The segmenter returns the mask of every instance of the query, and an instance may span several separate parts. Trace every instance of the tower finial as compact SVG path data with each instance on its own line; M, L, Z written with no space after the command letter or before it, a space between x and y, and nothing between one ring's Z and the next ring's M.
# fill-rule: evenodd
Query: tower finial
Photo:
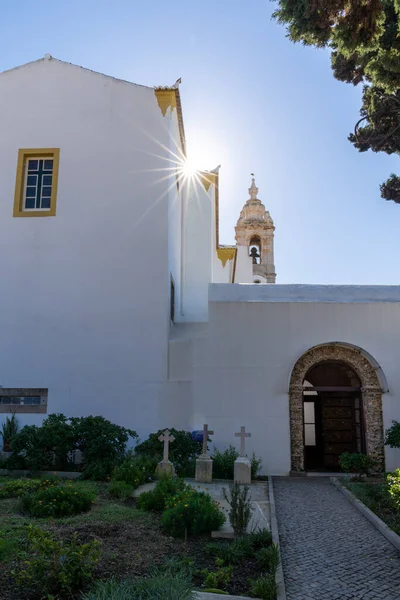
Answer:
M253 200L257 199L258 189L255 184L255 180L254 173L251 173L252 179L250 188L248 190L250 195L250 199Z

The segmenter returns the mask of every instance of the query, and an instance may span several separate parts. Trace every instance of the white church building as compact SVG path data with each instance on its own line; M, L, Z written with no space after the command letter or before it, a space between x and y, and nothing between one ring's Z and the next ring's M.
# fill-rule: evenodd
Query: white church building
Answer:
M200 429L206 422L214 432L213 443L221 448L238 443L234 435L243 425L251 435L246 447L263 458L263 473L286 474L292 471L336 470L340 453L366 451L388 470L400 465L400 452L384 447L384 431L400 414L400 286L276 285L273 220L259 198L254 178L236 224L236 246L221 246L218 233L219 170L185 176L185 140L179 86L153 88L122 81L47 56L43 59L0 73L0 271L3 279L0 300L0 413L17 413L21 425L41 422L46 414L60 412L72 417L97 414L138 431L142 439L159 428Z

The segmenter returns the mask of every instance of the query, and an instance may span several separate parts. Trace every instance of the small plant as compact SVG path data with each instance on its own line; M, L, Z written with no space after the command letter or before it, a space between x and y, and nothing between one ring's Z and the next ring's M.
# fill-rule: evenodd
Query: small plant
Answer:
M17 418L15 414L12 414L11 418L7 416L5 421L1 425L1 433L3 440L3 452L10 452L11 448L10 444L13 438L17 435L19 428L19 423Z
M279 565L280 560L279 555L279 550L277 546L273 544L267 547L264 547L257 551L256 558L262 570L270 573L274 574Z
M251 541L250 536L244 536L231 541L223 541L213 542L207 545L207 551L212 554L221 559L228 564L238 565L242 562L244 558L251 558L254 554L254 550Z
M277 593L277 588L274 575L270 574L268 575L264 575L255 580L251 580L251 587L250 591L251 595L262 600L275 600Z
M113 498L120 499L126 501L132 498L135 487L123 481L112 481L107 489L107 493Z
M224 566L224 561L220 558L216 558L216 570L212 571L208 569L204 569L200 572L204 578L204 584L207 589L211 588L214 590L218 590L227 588L232 578L233 572L233 565Z
M400 469L398 468L392 473L387 475L388 492L397 510L400 511Z
M161 512L164 510L169 498L182 492L188 488L183 479L164 478L158 481L154 489L150 491L141 493L137 499L137 503L138 507L146 511Z
M251 501L248 496L249 492L249 487L244 485L243 489L239 484L235 483L230 489L230 494L229 498L224 487L223 492L225 500L227 501L230 507L229 516L230 522L236 536L243 536L246 532L251 516Z
M48 598L68 598L88 585L92 579L93 572L100 558L99 542L95 540L83 544L79 541L77 533L73 534L70 540L61 540L57 539L47 532L37 527L30 525L28 529L28 559L18 566L13 573L17 582L24 590L34 589L38 596Z
M219 529L225 521L225 516L219 508L219 503L213 501L209 494L202 492L198 492L193 489L187 489L176 496L171 496L162 516L162 527L170 534L177 537L183 537L187 535L192 535L196 536Z
M142 457L135 457L130 455L117 467L114 469L112 477L114 481L122 481L136 488L147 481L151 480L157 465L156 461L144 456Z
M251 533L247 537L247 538L251 544L253 550L258 550L264 547L268 547L268 546L272 545L272 536L271 532L267 529L260 529Z
M95 499L95 495L91 492L77 489L71 484L67 486L57 486L51 485L48 487L33 493L27 494L21 497L21 510L34 517L60 517L69 516L85 512L91 509Z
M154 569L149 572L149 577L132 580L118 581L114 578L107 581L98 581L90 592L82 596L82 600L181 600L193 600L193 588L189 577L184 571L180 570L176 572L169 570Z
M341 454L339 458L339 464L342 470L347 473L354 473L362 475L369 475L371 471L377 464L375 460L369 456L361 453L350 453L346 452Z

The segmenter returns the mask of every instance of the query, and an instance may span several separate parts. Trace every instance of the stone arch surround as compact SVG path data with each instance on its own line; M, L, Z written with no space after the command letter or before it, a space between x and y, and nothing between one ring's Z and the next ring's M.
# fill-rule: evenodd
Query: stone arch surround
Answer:
M313 347L305 352L297 361L291 373L289 393L291 447L291 471L304 471L303 383L308 370L322 361L341 361L353 368L361 382L362 399L365 424L366 453L377 461L379 470L384 470L384 435L382 405L382 393L388 390L383 373L378 364L368 353L359 348L345 343L333 342Z

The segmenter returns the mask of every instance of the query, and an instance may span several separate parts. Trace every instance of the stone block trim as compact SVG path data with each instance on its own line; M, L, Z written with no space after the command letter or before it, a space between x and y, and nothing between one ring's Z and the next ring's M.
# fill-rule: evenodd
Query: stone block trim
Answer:
M362 349L345 344L335 342L314 347L309 350L299 358L294 367L291 375L289 392L291 446L291 471L304 471L303 383L308 371L317 364L324 361L339 361L347 364L355 371L361 382L362 402L365 421L365 438L367 454L377 461L378 469L383 471L385 467L384 456L384 435L382 405L382 386L377 374L377 368Z

